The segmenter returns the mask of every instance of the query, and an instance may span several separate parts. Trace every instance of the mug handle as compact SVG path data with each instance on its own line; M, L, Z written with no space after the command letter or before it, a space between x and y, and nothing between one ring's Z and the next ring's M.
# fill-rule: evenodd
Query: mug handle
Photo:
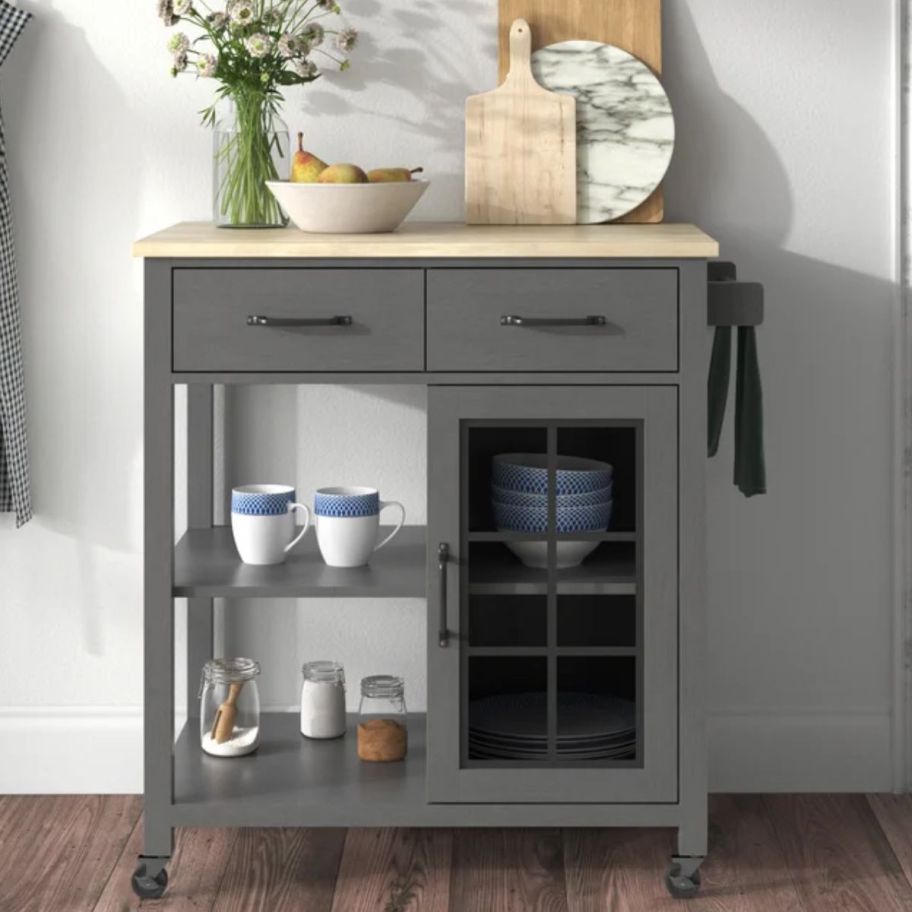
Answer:
M401 517L395 529L385 538L375 546L374 551L378 550L388 543L401 529L405 521L406 515L404 506L400 503L395 501L385 502L381 501L379 504L379 511L381 512L387 507L391 506L398 507L401 512Z
M287 553L301 540L308 530L311 520L311 514L309 509L306 505L299 503L290 503L288 507L292 510L299 509L304 511L305 515L305 522L301 531L283 550Z

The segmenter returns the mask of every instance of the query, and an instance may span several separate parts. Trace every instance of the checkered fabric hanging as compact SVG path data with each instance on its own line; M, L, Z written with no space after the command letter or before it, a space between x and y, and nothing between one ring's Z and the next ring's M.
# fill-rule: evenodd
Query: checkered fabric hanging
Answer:
M29 474L18 287L15 265L11 207L2 119L0 117L0 512L15 512L17 528L23 525L32 517ZM5 0L0 0L0 66L4 62L29 19L30 14L13 6Z

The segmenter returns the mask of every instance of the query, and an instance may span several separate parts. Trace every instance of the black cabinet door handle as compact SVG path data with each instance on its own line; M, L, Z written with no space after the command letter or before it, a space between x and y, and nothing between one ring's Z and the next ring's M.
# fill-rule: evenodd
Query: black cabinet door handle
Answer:
M332 326L350 326L353 322L352 316L342 315L318 318L302 318L272 317L264 315L248 315L246 325L254 327L309 327Z
M564 317L546 318L527 317L519 315L503 315L500 319L501 326L528 327L545 327L602 326L608 325L605 316L593 315L577 318Z
M447 620L447 574L449 558L449 546L445 543L440 543L438 548L439 592L439 647L444 648L448 647L449 634Z

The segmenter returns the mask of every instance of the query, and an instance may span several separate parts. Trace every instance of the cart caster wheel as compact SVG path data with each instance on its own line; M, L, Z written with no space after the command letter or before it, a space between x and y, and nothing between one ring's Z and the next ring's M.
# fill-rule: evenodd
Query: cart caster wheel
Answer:
M699 870L695 871L689 876L682 873L680 864L674 863L669 868L665 881L668 891L674 899L687 899L695 897L699 891L701 880Z
M145 864L140 863L132 875L131 884L134 892L140 899L156 899L162 897L167 887L168 881L167 871L163 868L155 877L148 876Z

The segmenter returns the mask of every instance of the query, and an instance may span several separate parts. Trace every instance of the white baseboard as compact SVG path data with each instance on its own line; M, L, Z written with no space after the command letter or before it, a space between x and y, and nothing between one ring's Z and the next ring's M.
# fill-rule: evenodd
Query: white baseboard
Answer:
M723 793L792 792L886 792L892 790L891 742L891 713L881 708L848 709L844 711L811 708L792 710L755 709L710 711L707 718L709 746L709 778L711 791Z
M142 712L140 707L0 707L0 793L12 794L93 793L125 794L142 792Z
M710 787L713 792L874 792L891 790L891 713L881 709L856 709L836 712L811 708L792 711L753 709L711 711L708 717ZM142 710L138 707L0 707L0 794L67 793L139 793L142 789Z

